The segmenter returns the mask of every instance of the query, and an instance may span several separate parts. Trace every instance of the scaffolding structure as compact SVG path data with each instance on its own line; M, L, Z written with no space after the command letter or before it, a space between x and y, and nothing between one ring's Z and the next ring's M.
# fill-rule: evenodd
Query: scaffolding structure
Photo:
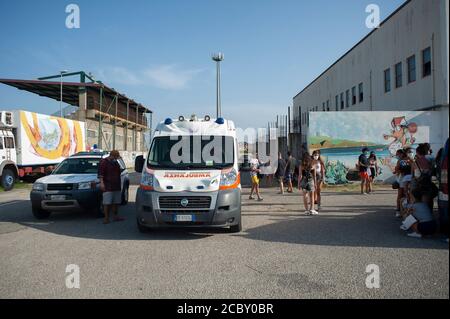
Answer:
M95 80L91 74L81 71L79 72L63 73L39 78L34 80L0 79L0 83L8 85L59 101L68 105L75 106L76 110L65 117L76 120L86 122L86 139L89 146L95 145L106 150L116 149L120 151L142 152L146 150L148 146L145 142L145 138L152 129L152 111L143 105L107 86L103 82ZM80 78L78 82L65 82L63 78L76 76Z

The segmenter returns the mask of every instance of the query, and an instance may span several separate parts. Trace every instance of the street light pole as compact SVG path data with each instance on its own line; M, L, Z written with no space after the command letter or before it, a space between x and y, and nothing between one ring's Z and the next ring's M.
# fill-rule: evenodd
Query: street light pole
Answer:
M220 62L224 60L224 56L223 54L219 52L219 53L213 55L212 58L216 63L216 108L217 118L221 117L221 97L220 78Z
M65 70L61 70L63 71L60 71L60 117L63 117L62 107L63 91L63 74L67 73L69 71Z

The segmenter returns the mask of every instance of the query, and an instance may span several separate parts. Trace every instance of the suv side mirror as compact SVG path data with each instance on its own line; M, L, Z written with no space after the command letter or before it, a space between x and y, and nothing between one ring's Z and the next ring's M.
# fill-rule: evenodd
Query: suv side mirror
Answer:
M135 171L139 173L142 173L144 167L145 161L144 157L141 155L140 155L135 158Z

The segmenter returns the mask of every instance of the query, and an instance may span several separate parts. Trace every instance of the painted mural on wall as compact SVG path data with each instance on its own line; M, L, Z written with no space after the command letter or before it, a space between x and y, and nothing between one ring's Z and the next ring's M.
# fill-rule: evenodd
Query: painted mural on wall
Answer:
M331 185L348 183L351 176L355 176L357 161L363 147L367 147L376 154L378 170L375 181L390 183L394 179L393 172L397 161L395 155L397 149L410 146L414 148L420 143L429 142L436 151L442 146L441 125L440 112L417 112L310 112L310 125L308 133L308 149L310 153L319 148L326 166L326 182Z

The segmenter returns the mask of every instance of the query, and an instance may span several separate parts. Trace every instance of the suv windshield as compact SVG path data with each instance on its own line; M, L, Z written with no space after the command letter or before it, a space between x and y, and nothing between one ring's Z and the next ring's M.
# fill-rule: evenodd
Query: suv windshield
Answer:
M234 138L230 136L165 136L154 138L150 150L147 164L149 168L190 169L222 169L232 166L234 162Z
M97 174L100 160L99 158L77 158L71 159L69 158L60 163L53 172L52 174Z

